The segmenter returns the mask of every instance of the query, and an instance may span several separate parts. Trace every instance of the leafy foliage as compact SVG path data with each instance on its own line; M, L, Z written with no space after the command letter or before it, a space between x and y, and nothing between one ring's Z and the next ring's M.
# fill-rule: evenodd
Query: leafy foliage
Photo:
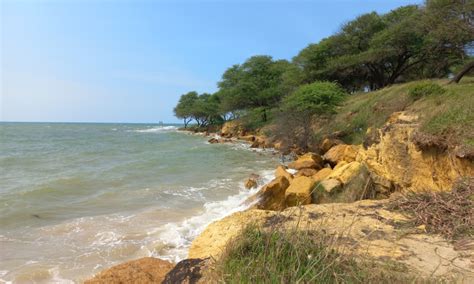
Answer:
M432 82L423 82L412 86L409 90L409 94L412 98L416 100L429 95L441 95L445 93L446 91L444 88L439 85Z

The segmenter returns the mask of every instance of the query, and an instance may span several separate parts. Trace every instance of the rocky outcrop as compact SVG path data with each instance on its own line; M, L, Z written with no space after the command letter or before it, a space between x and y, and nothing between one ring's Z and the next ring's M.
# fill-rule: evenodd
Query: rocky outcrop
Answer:
M322 168L322 164L323 162L322 157L318 155L313 153L306 153L298 158L297 160L292 162L288 164L288 167L292 169L299 170L306 168L309 168L318 170Z
M359 151L356 160L365 163L378 187L379 191L399 190L404 191L408 190L412 191L429 190L438 191L451 189L454 182L460 177L465 177L474 176L474 164L472 160L460 158L449 150L441 151L435 149L431 150L423 150L417 147L413 140L418 127L417 121L419 117L403 112L397 112L392 115L385 126L381 129L377 130L379 143L372 144L367 149Z
M244 185L246 189L258 188L258 183L260 179L260 176L256 174L251 174L249 178L245 181Z
M303 176L298 176L300 177L295 177L289 186L284 194L285 196L285 203L287 207L293 206L310 204L312 199L311 196L315 183L313 179L309 177Z
M318 185L313 193L313 203L350 202L351 202L372 197L373 193L371 185L371 181L369 177L369 173L365 165L355 161L348 163L342 163L342 166L337 167Z
M275 177L278 177L282 176L286 178L287 180L291 182L293 179L294 178L292 174L288 172L284 166L281 165L277 167L275 171Z
M162 284L174 284L178 283L182 284L186 284L205 283L202 278L203 276L202 274L206 267L207 263L209 259L192 258L190 259L186 259L179 262L176 265L166 276Z
M387 201L364 200L353 203L313 204L305 206L288 208L281 212L258 210L251 210L235 213L210 225L193 241L188 257L197 258L203 258L212 257L218 260L225 249L226 245L239 235L243 228L249 225L256 225L263 229L300 230L315 230L323 232L339 241L341 253L348 253L366 258L370 257L380 261L395 260L407 265L411 269L424 276L453 276L466 283L474 282L474 273L472 269L474 262L474 248L467 246L460 250L456 250L452 244L439 236L426 234L423 228L408 228L404 225L409 221L409 217L390 210L386 207ZM315 238L321 234L314 234Z
M271 210L282 210L286 207L285 202L285 193L290 183L289 183L288 179L283 176L279 176L264 186L253 196L248 199L245 203L249 205L253 203L252 208Z
M174 264L157 258L146 257L136 260L127 262L113 267L102 272L91 279L84 282L86 284L92 284L115 283L119 284L124 283L160 283L165 279L165 275L174 267Z
M324 168L320 170L317 173L312 176L312 178L316 183L321 181L325 179L332 173L332 169L330 168Z
M231 120L233 121L228 121L224 123L221 129L220 134L222 137L232 137L243 136L245 135L245 131L243 126L241 122L237 120Z
M349 162L355 161L358 153L359 151L359 147L354 145L339 144L331 148L325 153L323 157L325 161L329 162L333 166L337 164L342 161Z

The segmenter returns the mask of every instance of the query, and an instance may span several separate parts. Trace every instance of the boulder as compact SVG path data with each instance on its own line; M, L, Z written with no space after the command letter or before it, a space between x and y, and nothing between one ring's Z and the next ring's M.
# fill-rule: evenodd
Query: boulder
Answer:
M245 181L244 185L246 189L258 188L258 182L260 178L260 176L256 174L251 174L249 178Z
M319 182L325 179L332 173L332 169L330 168L323 168L313 175L312 174L312 178L315 182Z
M341 140L329 138L325 138L321 143L319 146L320 149L322 153L325 153L333 147L340 144L344 144Z
M215 138L212 138L207 141L211 144L214 144L219 143L219 139Z
M296 174L297 178L299 176L303 176L310 177L314 175L318 172L318 170L311 168L302 168L304 169L300 169Z
M311 194L315 184L314 180L312 178L304 176L300 176L294 178L290 185L287 189L285 193L285 200L286 206L295 206L309 204L311 203Z
M244 185L246 189L258 188L257 187L258 185L256 180L250 178L246 180Z
M293 179L293 175L287 171L285 167L281 165L277 167L275 171L275 177L279 177L282 176L286 178L287 178L287 180L291 182Z
M370 197L374 197L374 191L367 167L365 165L358 162L351 162L334 169L331 174L330 174L316 186L316 189L313 193L313 203L319 203L346 202L352 202Z
M322 168L323 161L321 157L321 156L318 155L313 153L306 153L298 158L297 160L290 163L289 163L288 167L296 170L300 170L304 168L311 168L316 169L318 170Z
M162 284L173 284L177 283L184 284L192 284L207 281L203 281L203 272L207 267L208 259L192 258L194 259L186 259L179 262L176 265L166 276Z
M254 195L248 198L244 203L249 204L255 203L252 208L268 210L283 210L285 207L285 192L290 184L287 178L283 176L277 177L269 183L265 185Z
M333 147L327 152L325 153L323 157L325 161L329 162L331 165L335 165L341 161L351 162L356 160L356 159L358 152L358 147L353 145L340 144Z
M164 280L166 275L175 265L167 261L156 258L148 257L147 257L127 262L113 267L98 274L93 278L84 282L86 284L119 283L160 283Z

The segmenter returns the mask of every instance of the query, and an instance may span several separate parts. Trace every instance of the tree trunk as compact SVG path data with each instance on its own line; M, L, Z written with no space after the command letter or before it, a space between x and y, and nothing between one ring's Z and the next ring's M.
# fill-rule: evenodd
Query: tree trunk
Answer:
M462 69L449 83L459 83L459 82L462 78L465 75L470 71L474 69L474 61L471 61L471 62L465 65Z

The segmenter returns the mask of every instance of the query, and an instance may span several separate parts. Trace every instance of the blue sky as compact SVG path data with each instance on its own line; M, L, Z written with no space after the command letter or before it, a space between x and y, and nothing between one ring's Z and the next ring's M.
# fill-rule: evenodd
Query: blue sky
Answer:
M216 90L216 84L225 69L254 55L267 54L277 59L290 59L306 46L338 31L342 24L363 13L375 11L383 13L402 5L420 3L420 0L362 0L280 1L276 0L180 1L132 1L90 0L22 1L1 0L1 71L0 121L130 122L179 122L173 116L172 109L182 93L193 90L200 92L212 92Z

